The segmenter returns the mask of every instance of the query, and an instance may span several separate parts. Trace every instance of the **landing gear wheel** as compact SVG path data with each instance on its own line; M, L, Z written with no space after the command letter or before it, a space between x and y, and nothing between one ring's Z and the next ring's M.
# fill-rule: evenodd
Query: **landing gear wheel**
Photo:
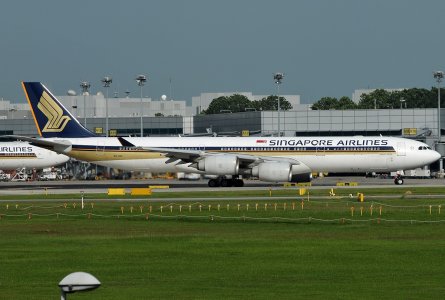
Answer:
M244 185L244 181L240 179L234 179L233 184L235 187L243 187Z
M210 179L208 182L208 186L211 187L218 187L219 185L218 181L215 179Z
M397 185L403 185L404 181L402 177L397 177L394 179L394 183Z
M221 179L221 184L220 182L221 187L230 187L234 184L233 183L231 179Z

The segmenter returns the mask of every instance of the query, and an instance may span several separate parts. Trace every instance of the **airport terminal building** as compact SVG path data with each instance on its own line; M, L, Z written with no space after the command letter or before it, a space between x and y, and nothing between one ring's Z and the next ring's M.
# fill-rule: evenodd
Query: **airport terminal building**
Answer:
M279 121L281 136L308 136L363 135L367 136L376 135L399 136L421 140L432 146L438 141L437 109L433 108L415 109L369 109L347 110L311 110L309 106L300 105L299 108L288 111L255 111L209 115L187 115L185 101L152 101L144 108L157 107L156 111L142 117L143 131L144 136L162 136L196 134L210 132L236 135L246 131L253 132L258 135L277 135ZM131 102L125 99L114 99L114 107L110 105L108 121L109 136L119 136L140 135L141 119L139 99L135 99ZM0 107L1 135L12 134L30 136L35 136L37 132L32 116L27 105L14 105L14 109ZM92 131L104 136L106 123L105 110L100 106L85 110L94 114L85 116L77 105L68 105L69 96L60 97L75 116ZM442 109L441 114L441 121L445 116ZM164 112L158 116L153 116L160 111Z
M108 98L108 109L106 105L107 101L102 94L95 95L71 95L58 97L71 112L92 131L100 135L105 135L106 119L106 111L108 110L108 136L139 136L142 120L143 136L172 136L210 133L222 135L260 135L265 136L278 135L278 126L282 136L349 136L354 135L373 136L378 135L402 137L423 141L445 156L445 145L439 142L438 117L437 108L415 109L410 108L390 109L324 110L311 110L309 105L300 105L298 96L287 95L294 109L287 111L254 111L208 115L196 114L201 110L206 109L215 96L230 95L234 93L207 93L193 99L192 106L187 106L185 101L163 99L155 100L148 98ZM32 116L26 104L13 105L4 100L0 106L1 135L14 135L37 136L37 131ZM445 120L445 115L441 109L441 120ZM248 97L255 98L252 94L246 93Z

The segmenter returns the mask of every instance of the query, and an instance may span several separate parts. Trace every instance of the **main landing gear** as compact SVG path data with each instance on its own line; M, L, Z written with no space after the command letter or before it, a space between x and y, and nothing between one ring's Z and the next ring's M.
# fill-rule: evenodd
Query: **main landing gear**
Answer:
M394 177L394 183L397 185L403 185L404 181L403 177L400 175L398 175Z
M242 187L244 186L244 182L242 179L236 178L232 178L230 179L223 176L219 176L218 178L214 179L210 179L208 182L208 186L211 187L233 187L231 186L238 187Z

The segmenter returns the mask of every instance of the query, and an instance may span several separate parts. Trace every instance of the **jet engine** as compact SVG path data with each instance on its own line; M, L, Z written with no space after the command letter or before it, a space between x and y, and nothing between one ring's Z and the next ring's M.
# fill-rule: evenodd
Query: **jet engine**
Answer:
M312 173L309 167L303 164L298 164L300 165L292 165L292 166L291 170L292 174L290 182L301 183L306 182L310 182L312 179Z
M307 182L311 180L311 171L306 165L302 164L296 165L292 165L287 162L264 162L252 168L252 175L258 178L263 181L276 182Z
M239 169L239 161L237 157L233 155L211 155L213 156L208 156L202 159L198 162L197 169L201 171L205 171L207 174L216 175L238 175Z

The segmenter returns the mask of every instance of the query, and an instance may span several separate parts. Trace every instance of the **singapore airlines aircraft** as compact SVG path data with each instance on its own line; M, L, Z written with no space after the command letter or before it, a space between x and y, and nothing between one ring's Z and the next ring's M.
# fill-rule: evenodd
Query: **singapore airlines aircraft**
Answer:
M15 137L69 156L80 160L92 162L104 166L128 170L159 172L191 172L212 175L216 178L209 181L209 186L244 186L241 177L256 177L263 181L276 182L303 182L311 180L311 172L385 172L417 168L430 164L440 158L440 154L430 149L426 144L413 140L391 137L365 137L361 136L345 137L166 137L101 137L97 136L81 125L44 85L38 82L24 82L22 85L31 108L41 138ZM403 184L403 178L399 177L395 180L395 184Z
M34 146L26 142L0 142L0 170L11 170L21 168L32 168L41 169L61 164L68 161L69 157L65 155L56 153L52 151Z

